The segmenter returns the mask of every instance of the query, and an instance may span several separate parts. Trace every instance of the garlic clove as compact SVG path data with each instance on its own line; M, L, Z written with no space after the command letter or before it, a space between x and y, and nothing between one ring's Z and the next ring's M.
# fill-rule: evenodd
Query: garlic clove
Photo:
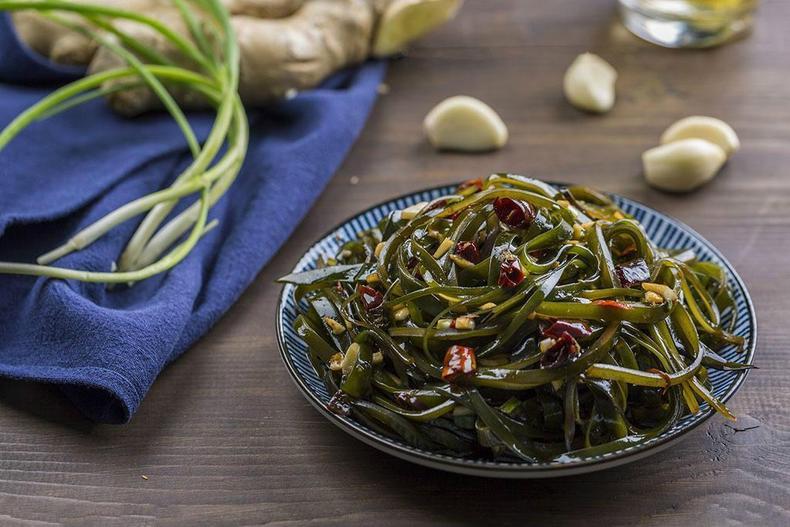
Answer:
M721 147L729 158L740 146L740 142L733 128L724 121L712 117L702 116L690 116L679 120L670 126L662 135L660 140L661 144L665 144L683 139L693 138L704 139Z
M659 146L646 151L642 156L645 177L650 185L665 191L676 192L688 192L710 181L718 172L727 159L726 155L723 149L715 144L702 139L684 139Z
M472 97L464 96L454 96L442 101L429 112L424 121L424 127L430 142L435 148L440 149L476 152L494 150L504 146L508 138L508 129L497 113L490 107L481 101Z
M374 57L386 57L402 51L411 42L419 38L455 16L463 0L391 0L382 13L378 24L378 28L373 42L372 53Z
M609 111L613 107L615 100L615 84L617 77L617 72L612 66L600 57L591 53L583 53L576 58L565 73L563 85L565 95L568 101L577 108L593 112L602 113Z

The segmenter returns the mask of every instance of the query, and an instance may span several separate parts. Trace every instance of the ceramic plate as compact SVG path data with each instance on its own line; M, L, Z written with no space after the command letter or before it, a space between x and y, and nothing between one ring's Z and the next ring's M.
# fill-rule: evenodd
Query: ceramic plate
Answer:
M611 467L638 460L666 448L710 417L714 412L706 403L698 414L686 416L661 435L643 443L603 455L566 462L531 463L462 458L425 451L377 433L351 418L337 415L329 411L326 406L331 396L311 365L306 346L292 328L298 310L293 298L293 286L285 284L280 297L276 319L278 342L284 363L299 389L311 404L330 421L358 439L386 453L426 466L464 474L510 478L539 478L584 473ZM694 249L701 260L713 261L723 266L728 273L738 312L738 323L733 333L744 337L746 341L745 353L740 353L730 346L718 353L729 360L752 363L756 342L756 320L752 303L743 281L716 248L688 226L640 203L614 195L613 199L624 211L633 215L644 227L651 240L661 247ZM344 242L355 238L358 232L374 227L380 219L391 211L453 193L455 185L431 189L399 197L372 207L354 216L330 231L313 245L299 261L292 272L299 272L313 269L318 258L334 256ZM714 396L725 402L730 399L743 382L749 371L733 372L709 370ZM725 312L723 318L731 317L733 313Z

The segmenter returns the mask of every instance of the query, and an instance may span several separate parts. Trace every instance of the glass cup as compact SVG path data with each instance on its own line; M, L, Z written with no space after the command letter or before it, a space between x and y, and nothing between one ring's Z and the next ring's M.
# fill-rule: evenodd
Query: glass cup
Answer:
M747 32L752 26L758 0L619 0L621 16L624 24L631 32L648 41L662 46L675 48L686 47L707 47L721 44Z

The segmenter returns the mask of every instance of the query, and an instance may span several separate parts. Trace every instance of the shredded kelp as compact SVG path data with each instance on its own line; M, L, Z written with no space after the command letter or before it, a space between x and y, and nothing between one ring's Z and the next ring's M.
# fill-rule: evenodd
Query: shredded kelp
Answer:
M460 184L455 194L390 213L373 229L344 244L338 254L314 270L280 279L296 285L296 297L303 307L295 322L296 331L309 347L312 363L333 397L327 406L336 414L350 415L376 431L422 449L476 458L516 458L527 461L568 460L603 454L641 443L662 433L688 413L698 413L703 401L731 420L735 416L711 394L707 368L738 370L749 366L725 360L716 352L729 345L743 347L743 339L732 334L735 309L724 271L714 263L698 261L693 252L656 248L639 224L604 195L584 187L557 188L532 178L500 174ZM721 313L733 308L725 324Z

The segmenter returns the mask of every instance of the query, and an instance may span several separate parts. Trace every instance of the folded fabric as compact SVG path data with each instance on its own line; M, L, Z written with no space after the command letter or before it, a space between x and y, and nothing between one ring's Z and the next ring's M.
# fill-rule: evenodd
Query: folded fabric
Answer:
M0 275L0 376L55 383L87 417L100 422L121 423L129 421L158 374L218 320L289 236L332 176L360 131L373 104L386 65L382 62L372 62L332 77L320 87L265 109L249 111L251 137L249 152L240 175L225 197L211 210L209 219L219 219L219 226L205 235L187 259L167 273L126 288L41 278ZM0 152L0 261L34 261L36 256L65 241L73 233L130 200L167 185L191 158L182 134L167 113L127 119L114 115L103 102L97 100L31 126ZM61 83L81 76L80 70L52 65L20 44L7 17L0 15L0 128ZM140 220L127 222L86 249L56 261L59 266L108 271ZM208 112L188 116L199 137L205 137L214 119Z

